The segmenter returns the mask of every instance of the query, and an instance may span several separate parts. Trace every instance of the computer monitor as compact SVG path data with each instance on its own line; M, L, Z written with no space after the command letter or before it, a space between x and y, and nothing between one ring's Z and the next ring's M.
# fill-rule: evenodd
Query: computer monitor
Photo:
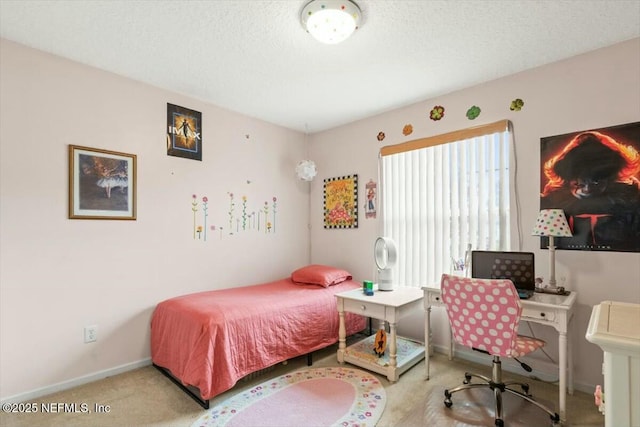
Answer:
M528 252L492 251L472 251L471 258L471 275L473 278L494 279L511 279L517 290L532 293L535 291L535 270L534 253Z

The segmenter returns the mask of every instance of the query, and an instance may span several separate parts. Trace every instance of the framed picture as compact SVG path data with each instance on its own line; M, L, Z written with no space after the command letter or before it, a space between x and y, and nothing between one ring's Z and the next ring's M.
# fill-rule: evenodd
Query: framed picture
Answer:
M202 161L202 113L175 105L167 103L167 155L180 157Z
M350 175L348 176L324 179L324 228L334 229L339 228L358 228L358 180L357 175Z
M137 170L136 155L80 146L69 145L69 219L105 219L136 220L136 174Z
M640 122L626 124L541 138L541 160L540 209L563 209L572 233L572 237L560 237L553 240L558 249L601 251L640 252ZM541 248L548 248L548 238L541 237Z

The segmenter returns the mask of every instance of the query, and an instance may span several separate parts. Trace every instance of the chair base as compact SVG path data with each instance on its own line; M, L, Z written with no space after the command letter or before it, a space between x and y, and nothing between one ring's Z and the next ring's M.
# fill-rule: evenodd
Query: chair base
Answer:
M550 417L552 425L557 426L560 420L559 415L533 399L532 395L529 392L529 385L525 383L515 382L502 382L501 362L499 356L494 356L493 363L493 373L491 378L481 375L466 372L463 385L450 389L444 391L445 398L444 403L447 408L451 408L452 404L451 398L453 394L459 391L477 388L490 388L494 393L496 405L495 416L495 423L496 427L503 427L504 423L502 411L502 393L509 393L519 397L531 403L547 413ZM523 391L522 393L507 386L516 385L520 386ZM471 377L482 379L483 383L471 383Z

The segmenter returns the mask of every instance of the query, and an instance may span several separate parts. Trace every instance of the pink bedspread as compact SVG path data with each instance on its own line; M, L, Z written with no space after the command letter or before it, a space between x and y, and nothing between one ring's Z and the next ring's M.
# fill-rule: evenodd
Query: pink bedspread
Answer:
M159 303L154 312L151 323L151 349L152 359L155 364L168 369L185 384L198 387L202 398L209 399L231 388L243 376L285 360L312 352L337 342L339 322L335 294L360 287L359 283L350 280L327 288L314 285L298 285L288 278L265 284L197 293L173 298ZM345 313L347 335L363 330L365 326L365 320L362 316Z

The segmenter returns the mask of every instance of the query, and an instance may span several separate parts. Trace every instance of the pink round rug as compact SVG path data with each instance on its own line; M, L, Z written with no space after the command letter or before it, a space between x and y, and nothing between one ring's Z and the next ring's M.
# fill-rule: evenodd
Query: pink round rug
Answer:
M342 367L308 369L294 372L265 382L230 398L208 411L194 423L191 427L253 427L348 426L355 427L374 426L383 413L386 400L386 393L380 381L370 373L357 369Z

